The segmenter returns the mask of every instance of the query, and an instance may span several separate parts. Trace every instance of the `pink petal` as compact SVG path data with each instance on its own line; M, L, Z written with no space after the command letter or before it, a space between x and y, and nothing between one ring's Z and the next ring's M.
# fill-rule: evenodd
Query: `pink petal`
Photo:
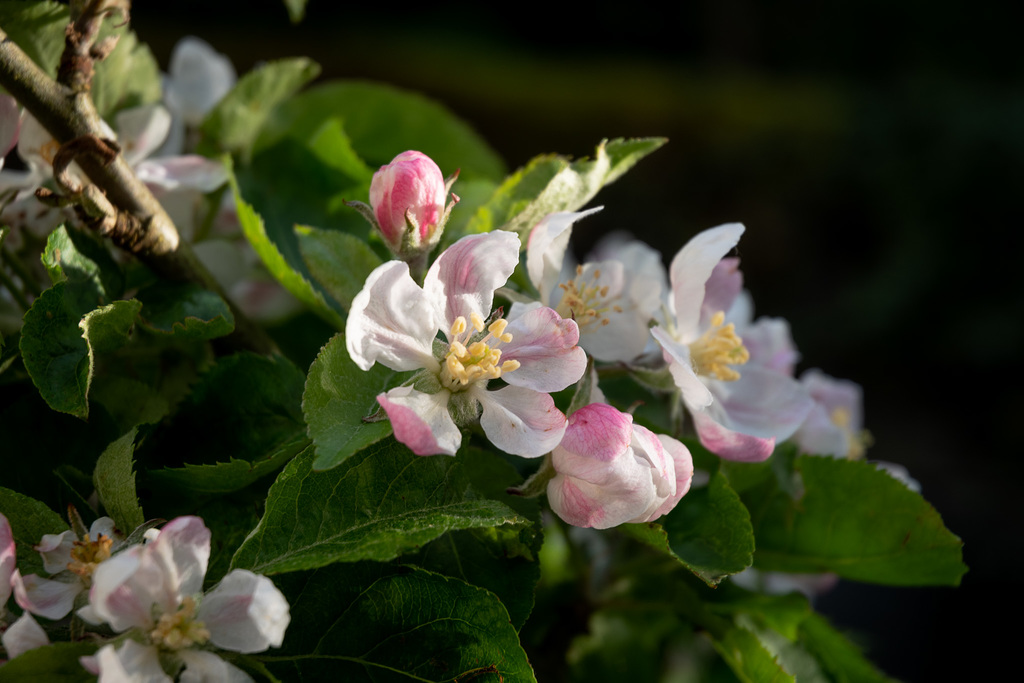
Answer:
M441 329L447 336L453 322L460 316L470 321L472 313L476 313L486 320L491 311L494 291L508 280L519 261L519 236L513 233L498 230L493 232L463 237L443 252L429 269L424 282L424 289L430 301L434 302L442 322Z
M162 527L156 541L148 544L144 547L145 558L154 562L161 569L165 588L174 592L175 601L172 609L176 609L182 598L201 593L211 551L211 533L201 518L194 516L182 516L172 520Z
M789 437L802 425L814 404L808 392L796 380L777 372L747 364L740 367L740 379L732 381L707 380L707 385L716 401L706 409L716 422L729 429L753 436L783 440Z
M677 324L676 330L680 341L687 343L694 341L699 335L700 312L705 298L705 286L718 263L737 243L745 228L740 223L730 223L701 232L690 240L675 256L670 267L670 273Z
M700 441L708 450L725 459L743 462L759 462L769 458L774 450L775 439L755 437L730 430L718 423L705 411L691 411Z
M520 362L520 368L501 376L508 384L527 388L542 392L559 391L577 382L585 371L587 362L584 350L578 347L579 333L576 323L562 318L551 308L535 308L513 320L505 330L512 335L512 341L501 347L503 360L516 360Z
M386 412L392 425L396 439L411 449L415 454L424 456L438 454L455 455L461 443L461 433L448 412L448 402L451 394L446 390L442 390L435 394L427 394L406 386L393 389L378 396L377 401Z
M346 347L353 361L363 370L369 370L376 361L394 370L402 371L423 368L437 369L438 365L432 354L432 344L440 326L433 300L412 280L406 262L390 261L376 268L369 276L363 288L353 301L346 326Z
M582 212L561 212L549 214L531 229L527 249L527 270L531 281L539 291L541 303L552 304L551 296L560 281L566 252L571 234L571 226L577 221L600 210L604 207L596 207Z
M11 575L15 571L16 561L16 548L11 527L6 517L0 513L0 606L5 605L11 594Z
M631 416L603 403L592 403L581 408L569 416L565 434L559 448L575 454L585 455L590 459L607 462L621 455L629 446L632 439L633 421Z
M756 365L792 377L795 366L799 359L799 354L792 339L788 322L781 318L773 318L761 317L753 324L743 327L740 331L742 340L750 355L749 365ZM743 368L738 368L742 375Z
M92 583L89 594L89 604L76 613L90 623L109 623L114 632L121 632L133 627L152 628L152 605L159 603L164 606L160 596L163 592L162 577L158 571L154 571L151 565L143 566L144 546L132 546L100 564L92 575ZM178 605L174 603L169 609L176 609Z
M25 652L51 644L45 632L27 611L7 628L0 639L9 659L14 659Z
M715 266L705 286L705 293L701 313L702 326L718 311L729 312L743 288L743 276L739 268L739 258L722 258Z
M76 596L84 590L85 586L77 579L69 583L42 578L34 574L22 577L16 569L11 575L11 584L16 602L24 609L34 614L55 620L64 617L72 610Z
M219 648L246 653L260 652L270 647L280 647L290 620L288 602L270 579L245 570L234 570L223 578L219 585L203 598L197 617L210 631L211 642Z
M566 428L566 418L555 406L550 395L519 386L508 386L497 391L487 391L477 384L469 390L482 406L481 425L488 438L495 446L508 453L525 457L539 457L551 451L561 440Z

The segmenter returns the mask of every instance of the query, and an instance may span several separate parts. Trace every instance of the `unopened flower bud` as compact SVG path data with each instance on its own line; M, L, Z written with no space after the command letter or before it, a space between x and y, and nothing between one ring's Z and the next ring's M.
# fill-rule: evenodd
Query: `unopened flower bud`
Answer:
M380 232L393 252L403 258L428 250L437 243L451 207L445 204L450 185L454 178L446 181L436 163L422 152L406 151L394 158L391 163L381 167L373 176L369 192L370 206ZM453 194L453 202L458 200Z

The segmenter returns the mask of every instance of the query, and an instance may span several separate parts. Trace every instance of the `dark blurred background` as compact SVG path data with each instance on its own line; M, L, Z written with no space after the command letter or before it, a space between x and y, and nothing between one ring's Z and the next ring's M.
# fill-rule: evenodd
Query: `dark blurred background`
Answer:
M760 314L788 317L803 358L800 368L816 367L865 386L867 426L875 438L868 457L904 464L953 532L963 537L968 572L960 589L892 589L843 582L817 604L840 627L854 632L885 672L907 681L981 679L999 660L1015 656L1016 628L999 624L989 604L1008 610L1023 571L1018 490L1022 472L1018 433L1024 416L1019 355L1024 347L1024 283L1018 266L1024 213L1018 193L1024 177L1024 60L1015 3L815 3L708 0L655 10L643 3L536 4L356 5L310 0L306 20L293 27L280 1L135 2L133 25L165 69L174 43L186 33L200 36L230 57L240 74L262 59L306 55L323 65L322 77L378 79L435 97L473 125L515 169L540 152L587 156L602 137L665 135L671 142L597 197L606 210L577 227L581 252L608 230L629 230L671 256L696 231L736 219L748 225L739 253Z

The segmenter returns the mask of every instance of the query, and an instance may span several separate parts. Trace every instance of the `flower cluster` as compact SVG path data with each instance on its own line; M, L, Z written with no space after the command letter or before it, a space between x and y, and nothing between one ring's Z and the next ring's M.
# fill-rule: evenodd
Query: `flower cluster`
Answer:
M535 290L515 292L508 316L492 306L496 290L506 285L519 263L519 237L502 231L464 237L438 256L420 287L410 273L408 244L427 244L452 207L443 207L450 186L426 155L409 150L377 172L370 193L372 219L399 259L375 269L354 301L346 329L346 344L353 362L366 371L377 362L398 371L419 370L413 379L376 397L400 441L418 455L455 454L463 440L461 428L478 421L489 441L506 452L527 457L548 456L536 482L522 491L546 491L553 510L572 525L604 528L627 522L651 521L670 511L690 487L694 467L688 449L674 437L655 434L603 400L595 381L587 404L565 417L550 395L579 381L589 356L599 363L623 366L648 385L675 394L688 413L701 445L722 458L749 463L767 459L778 442L792 438L807 452L857 457L867 442L860 428L859 408L833 398L837 392L812 372L799 381L793 375L798 356L785 320L755 317L737 258L729 256L746 228L735 222L701 232L680 249L665 272L659 252L635 240L606 241L592 258L576 265L567 252L573 224L600 209L549 214L530 231L525 260L526 275ZM495 391L487 387L494 380L507 385Z
M183 680L252 680L246 673L214 653L211 648L249 654L280 646L290 619L288 602L268 578L243 570L231 570L214 588L204 594L202 589L211 551L209 530L199 517L178 517L161 528L145 532L145 544L128 544L115 540L118 535L109 518L100 518L79 541L72 531L45 536L37 546L47 571L56 572L58 579L47 580L31 575L22 578L16 566L13 534L8 520L0 514L0 621L3 621L3 606L12 592L25 613L5 630L2 643L10 659L49 642L45 632L32 615L58 620L69 613L84 588L88 599L74 614L93 626L107 625L113 632L130 636L102 646L95 655L81 658L83 666L104 681L172 681L180 674ZM57 580L68 572L78 579Z

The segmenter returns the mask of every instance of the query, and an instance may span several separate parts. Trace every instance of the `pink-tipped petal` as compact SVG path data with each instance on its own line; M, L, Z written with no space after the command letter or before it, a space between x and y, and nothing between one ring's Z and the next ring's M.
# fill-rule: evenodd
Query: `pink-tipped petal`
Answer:
M556 408L550 395L519 386L509 386L493 392L476 386L471 389L472 395L482 404L481 426L488 438L495 446L508 453L525 457L539 457L551 451L561 440L566 428L566 417Z
M26 612L7 628L0 639L9 659L14 659L25 652L48 645L50 642L45 632L34 619L30 613Z
M775 438L761 438L744 434L727 429L717 422L704 411L691 411L700 441L708 450L725 459L742 462L760 462L769 458L774 450Z
M17 604L24 609L34 614L55 620L65 617L73 607L76 596L84 590L85 586L77 579L68 583L43 578L33 574L22 577L17 569L11 574L11 584Z
M210 632L211 642L218 647L228 650L245 653L260 652L270 647L280 647L290 619L288 602L270 579L245 570L234 570L223 578L219 585L203 598L197 617Z
M585 454L588 458L605 462L611 461L625 451L631 443L633 426L632 416L603 403L592 403L581 408L569 416L566 432L560 444L561 449L576 454Z
M738 242L745 228L740 223L730 223L701 232L690 240L674 257L670 267L670 276L679 340L687 344L699 337L699 323L701 310L705 297L705 286L718 263Z
M377 401L389 416L396 439L411 449L415 454L423 456L441 454L454 456L461 443L461 433L448 412L449 391L442 390L435 394L427 394L409 387L398 387L378 396Z
M93 573L89 596L89 604L76 613L85 620L95 624L108 623L115 632L121 632L133 627L152 628L152 606L160 601L160 595L163 591L163 578L150 562L143 566L144 546L133 546L113 556L99 565ZM176 609L176 604L170 609Z
M681 499L689 490L692 483L694 469L691 455L687 447L677 440L667 435L660 434L656 436L660 441L666 454L673 460L675 483L675 492L645 521L652 521L672 511Z
M391 260L375 269L353 301L346 326L346 347L353 361L363 370L368 370L377 362L398 371L438 367L432 353L432 343L440 327L435 302L412 280L407 263Z
M596 207L582 212L558 212L547 215L531 230L527 248L527 271L531 281L539 291L541 303L552 304L551 296L560 281L565 256L571 234L571 226L577 221L604 208Z
M202 586L211 553L211 533L201 518L194 516L182 516L172 520L162 527L156 541L145 546L145 555L159 567L164 578L165 589L175 597L169 607L165 605L165 611L171 611L177 608L184 597L197 595L202 592Z
M441 329L447 336L453 322L462 315L469 323L474 312L485 319L490 315L494 290L505 284L519 262L519 236L513 233L498 230L493 232L463 237L443 252L430 268L424 282L424 289L430 300L434 302L442 322Z
M587 363L585 351L577 346L579 339L579 331L575 321L562 319L552 308L535 308L513 320L505 330L512 335L512 341L502 347L502 361L517 360L521 364L519 368L501 376L508 384L545 392L559 391L577 382L585 371Z
M423 153L410 150L400 154L373 175L369 191L369 200L383 237L393 251L398 252L402 249L405 234L410 220L416 229L414 246L430 243L433 233L439 226L445 211L447 192L444 176L435 162Z

